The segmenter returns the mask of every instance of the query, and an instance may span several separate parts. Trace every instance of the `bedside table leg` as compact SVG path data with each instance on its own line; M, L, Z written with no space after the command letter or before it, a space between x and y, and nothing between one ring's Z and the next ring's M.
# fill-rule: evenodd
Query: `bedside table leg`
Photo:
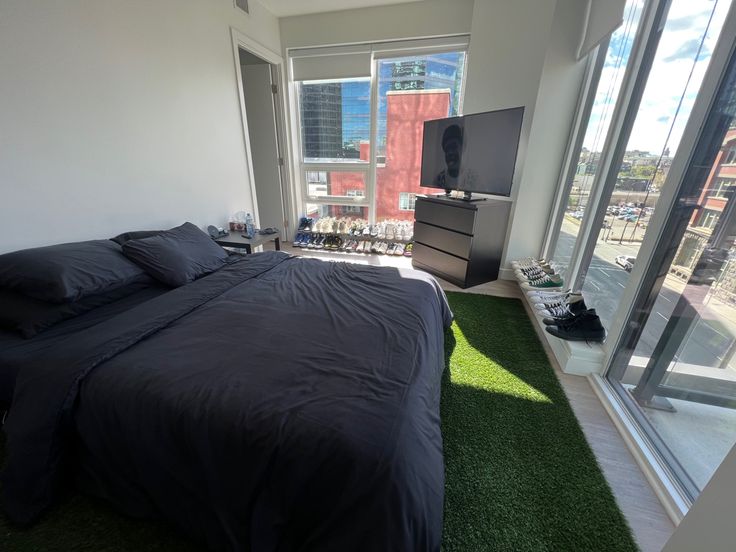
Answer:
M246 254L250 255L252 253L251 246L250 244L244 244L244 248L246 252Z
M280 251L281 250L280 243L280 237L276 237L274 241L275 243L275 249L276 251Z

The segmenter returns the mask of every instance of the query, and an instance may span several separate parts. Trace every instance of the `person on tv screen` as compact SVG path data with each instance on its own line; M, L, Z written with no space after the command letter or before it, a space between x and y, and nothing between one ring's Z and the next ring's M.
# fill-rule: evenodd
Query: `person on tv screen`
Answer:
M441 145L444 155L446 169L442 170L435 179L435 185L446 190L455 189L471 186L474 179L473 173L463 168L462 163L463 147L464 143L463 128L457 124L452 124L445 129L442 136Z

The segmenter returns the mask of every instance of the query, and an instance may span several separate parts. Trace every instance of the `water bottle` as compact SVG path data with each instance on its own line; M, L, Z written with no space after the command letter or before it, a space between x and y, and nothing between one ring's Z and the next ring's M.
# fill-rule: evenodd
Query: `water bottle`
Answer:
M255 235L255 231L254 222L253 218L250 213L247 213L245 219L245 234L247 238L252 239Z

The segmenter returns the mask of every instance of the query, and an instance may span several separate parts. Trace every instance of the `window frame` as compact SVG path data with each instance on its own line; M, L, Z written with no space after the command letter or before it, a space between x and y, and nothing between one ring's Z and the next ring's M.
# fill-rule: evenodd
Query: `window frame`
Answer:
M366 44L339 46L320 46L304 49L287 49L287 57L289 104L291 110L290 125L294 139L292 145L293 168L296 176L293 189L297 190L294 216L298 219L300 212L304 212L307 204L342 205L361 207L367 207L369 223L374 225L376 218L376 182L378 162L378 148L376 147L378 135L378 65L382 60L450 52L464 52L461 86L458 101L458 114L462 114L462 106L464 99L467 78L469 34L459 34L442 37L396 41L385 41ZM369 162L353 162L349 161L331 162L307 162L304 158L301 118L300 84L307 81L294 81L292 61L299 51L312 53L324 50L325 54L349 53L369 46L371 50L370 99L370 149ZM347 196L309 196L306 173L312 171L329 171L364 172L366 185L365 194L360 201ZM351 78L320 79L326 81L356 80Z
M416 197L416 192L399 192L399 202L398 209L402 211L415 211ZM409 207L402 207L402 198L406 199L406 203Z

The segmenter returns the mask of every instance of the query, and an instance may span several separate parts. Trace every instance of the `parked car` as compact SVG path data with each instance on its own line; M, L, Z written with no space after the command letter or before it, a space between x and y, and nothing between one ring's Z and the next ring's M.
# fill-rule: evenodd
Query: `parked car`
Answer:
M615 257L615 263L622 267L622 268L628 272L632 271L635 260L635 257L623 255Z

